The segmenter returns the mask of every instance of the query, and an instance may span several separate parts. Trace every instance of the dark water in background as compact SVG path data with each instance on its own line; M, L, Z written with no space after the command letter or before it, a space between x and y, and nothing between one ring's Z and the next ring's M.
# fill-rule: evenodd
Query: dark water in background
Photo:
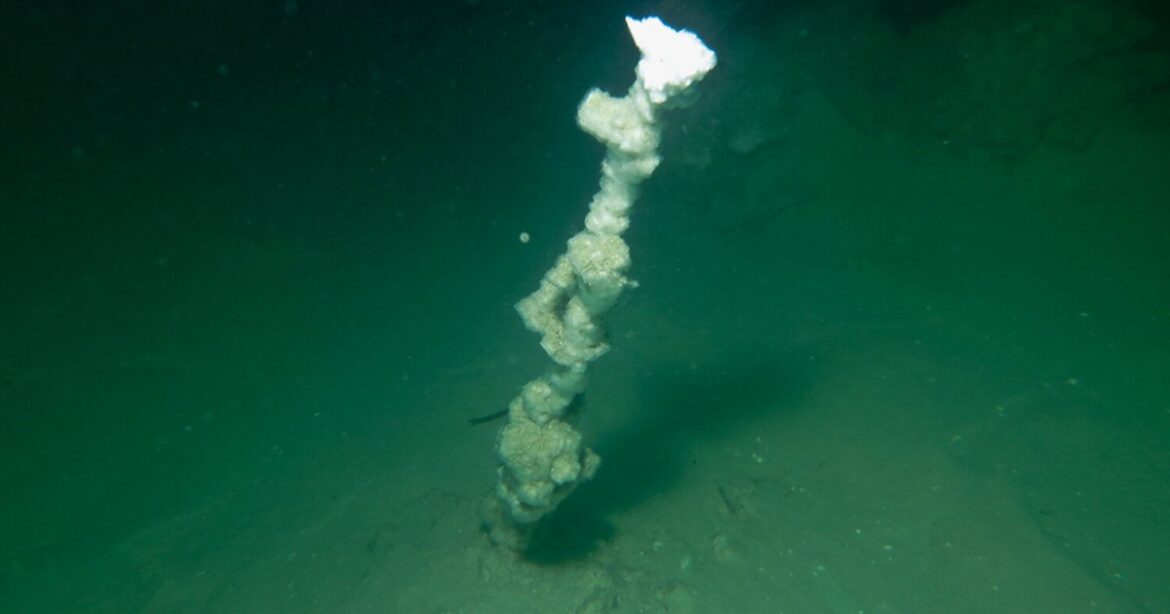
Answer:
M542 611L545 598L569 611L708 611L729 594L740 611L1070 611L1099 597L1101 611L1169 611L1170 533L1170 212L1170 43L1167 12L1154 2L502 3L486 0L404 5L293 2L9 3L0 9L4 55L0 65L0 315L0 611L378 611ZM624 92L636 57L620 17L653 13L697 32L721 55L698 104L673 116L663 143L664 164L647 185L628 236L640 289L612 317L615 352L600 363L583 422L611 470L564 515L577 538L552 542L554 569L481 562L462 576L409 558L465 562L478 542L472 501L492 485L491 430L468 430L466 419L496 411L543 363L509 306L528 291L579 225L602 152L572 122L578 100L593 85ZM869 552L834 546L831 518L884 514L913 481L915 454L885 450L881 439L936 452L971 498L1016 501L1025 524L993 504L956 517L944 503L897 527L916 563L884 572ZM699 495L700 475L712 479L710 520L684 504L664 505L663 524L698 545L664 566L632 560L617 546L656 497ZM784 563L746 545L728 555L722 521L779 553L795 543L791 525L845 571L832 590L817 588ZM786 463L767 479L703 455L767 437L808 432L808 455L792 440ZM1017 543L964 557L938 556L944 526L978 544ZM287 566L310 544L345 543L305 567ZM1015 588L983 592L995 567L1020 571ZM843 468L772 492L764 485L836 465ZM508 587L511 572L551 587L539 595ZM591 556L608 562L603 580L585 578ZM822 488L818 508L789 495ZM455 510L438 519L401 510ZM645 461L644 440L668 460Z

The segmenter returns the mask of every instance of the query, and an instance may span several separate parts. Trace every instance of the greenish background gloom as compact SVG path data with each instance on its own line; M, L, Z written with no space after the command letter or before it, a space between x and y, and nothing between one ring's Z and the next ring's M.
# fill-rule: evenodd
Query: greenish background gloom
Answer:
M0 9L0 613L863 612L1170 612L1170 26L1170 10L1151 0L536 1L458 0L419 3L299 1L13 2ZM574 126L576 104L594 85L623 94L638 56L621 18L653 14L698 33L720 56L696 104L668 116L659 171L646 183L627 235L638 283L608 317L611 352L594 366L578 426L604 459L599 473L545 522L536 546L521 558L491 547L480 528L476 508L495 484L494 423L472 427L467 420L498 411L546 360L510 306L531 291L582 221L604 151Z

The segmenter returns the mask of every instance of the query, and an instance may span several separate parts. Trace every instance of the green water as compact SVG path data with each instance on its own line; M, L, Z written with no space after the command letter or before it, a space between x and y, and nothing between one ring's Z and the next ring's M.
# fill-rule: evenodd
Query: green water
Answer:
M264 2L152 3L12 2L0 9L4 50L0 82L0 613L413 612L1124 612L1170 612L1170 155L1170 16L1157 2L1100 0L582 3L459 1L407 7L381 3ZM494 423L471 427L467 419L496 412L544 366L544 353L513 311L581 225L604 151L573 124L576 106L590 86L624 93L637 58L621 17L652 14L697 32L720 56L696 104L667 118L660 168L644 187L627 238L638 283L608 317L611 352L594 365L578 425L604 459L599 474L558 509L522 558L492 547L478 525L477 506L495 485Z

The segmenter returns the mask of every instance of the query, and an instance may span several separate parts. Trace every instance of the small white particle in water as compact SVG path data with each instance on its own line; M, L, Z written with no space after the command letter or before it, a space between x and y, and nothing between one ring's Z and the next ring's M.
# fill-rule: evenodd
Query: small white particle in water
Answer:
M530 239L529 233L525 232L521 232L519 235L519 239L521 243L525 244L529 243Z

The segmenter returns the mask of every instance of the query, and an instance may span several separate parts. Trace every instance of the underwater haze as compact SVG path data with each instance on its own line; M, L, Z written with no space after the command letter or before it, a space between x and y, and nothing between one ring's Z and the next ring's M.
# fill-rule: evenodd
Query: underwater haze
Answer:
M311 0L93 3L17 0L0 6L0 500L0 611L24 614L225 613L1153 613L1170 612L1170 13L1155 0L768 0L341 2ZM720 57L694 104L665 116L658 171L643 185L627 234L636 282L605 319L611 351L591 366L587 391L571 418L602 459L598 472L540 524L526 552L494 546L481 526L479 506L496 488L498 414L548 360L514 310L582 226L605 149L575 126L577 105L592 86L621 96L632 83L637 55L624 16L654 16L698 34Z

